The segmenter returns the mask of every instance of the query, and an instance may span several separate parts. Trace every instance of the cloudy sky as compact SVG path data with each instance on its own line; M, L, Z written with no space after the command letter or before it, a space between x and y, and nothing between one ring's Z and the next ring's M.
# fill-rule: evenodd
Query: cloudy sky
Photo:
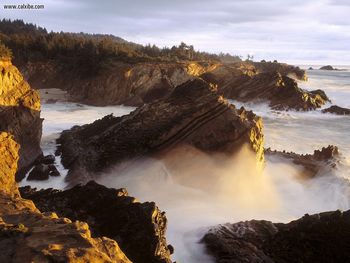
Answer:
M248 54L253 54L256 60L267 59L273 59L298 64L350 64L350 0L123 0L32 0L23 2L32 4L45 4L45 10L4 10L1 5L0 18L20 18L28 22L32 22L45 27L49 30L58 31L101 33L113 34L135 42L145 44L152 43L162 46L171 46L182 41L194 45L196 49L213 52L227 52L244 56ZM22 4L23 1L13 0L0 0L1 4Z

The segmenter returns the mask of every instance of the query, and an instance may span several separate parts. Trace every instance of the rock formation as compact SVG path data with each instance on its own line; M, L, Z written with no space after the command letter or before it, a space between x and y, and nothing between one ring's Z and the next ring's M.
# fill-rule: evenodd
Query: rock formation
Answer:
M223 94L226 98L244 102L253 101L267 101L273 109L282 110L287 110L291 109L298 110L312 110L320 107L325 104L329 100L323 91L319 90L310 92L299 88L296 81L277 72L269 72L265 73L262 73L251 76L247 75L242 75L237 78L233 78L223 85L218 84L219 93ZM212 83L218 83L207 75L207 76L203 78Z
M23 197L33 200L36 206L43 212L55 211L61 217L67 217L73 220L77 220L87 222L91 229L94 237L100 237L105 236L116 240L121 248L129 259L135 263L171 263L170 256L174 248L167 245L165 235L167 221L164 213L160 211L153 202L140 203L128 195L125 189L109 189L92 181L83 186L76 186L69 190L63 191L50 189L37 191L28 187L21 188L20 190Z
M315 150L313 154L307 154L303 155L292 152L278 151L274 151L269 148L265 150L265 156L275 156L284 158L290 160L295 164L303 166L304 170L303 175L310 178L315 176L322 170L329 168L335 168L339 161L339 154L338 147L331 145L327 146L329 147L324 147L320 150Z
M322 263L335 262L350 262L350 251L349 247L350 237L349 233L350 229L350 210L345 212L336 211L332 212L328 212L312 215L306 215L299 219L286 224L272 222L260 220L254 220L230 224L220 225L209 230L203 239L208 250L215 258L217 263L261 262L271 263L286 262L298 262L311 263L318 262Z
M116 241L105 237L95 238L91 238L91 233L87 224L79 221L73 222L66 218L60 218L54 213L41 213L35 206L32 201L22 199L19 193L15 180L15 174L17 170L18 153L19 145L14 141L14 137L3 131L0 135L0 153L2 158L0 158L0 262L18 263L41 262L109 262L131 263L120 249Z
M86 182L90 179L89 174L100 172L124 160L153 155L171 148L177 145L189 145L205 152L218 152L233 154L239 150L243 144L249 144L255 153L258 162L263 162L263 145L262 120L251 112L246 111L242 108L238 110L217 94L216 90L204 81L197 79L187 82L175 88L171 95L161 100L140 107L128 115L116 118L110 115L93 123L79 127L74 127L70 130L64 131L58 141L58 153L62 154L62 164L69 169L67 178L69 182L74 183Z
M40 147L41 134L42 130L42 120L40 117L40 101L38 92L30 88L29 84L23 79L23 77L15 66L13 66L10 60L2 60L0 63L0 131L6 131L12 134L17 142L20 143L18 171L16 177L17 180L21 180L37 158L42 154Z
M281 74L283 76L290 76L296 78L296 79L305 81L308 80L305 70L301 69L297 66L289 65L285 63L267 62L253 62L254 65L258 72L259 73L268 73L277 72Z
M322 70L328 70L333 71L331 70L336 70L338 69L334 68L330 65L325 65L327 66L323 66L319 69Z
M323 113L331 113L339 115L350 115L350 109L341 107L334 105L330 107L322 110Z

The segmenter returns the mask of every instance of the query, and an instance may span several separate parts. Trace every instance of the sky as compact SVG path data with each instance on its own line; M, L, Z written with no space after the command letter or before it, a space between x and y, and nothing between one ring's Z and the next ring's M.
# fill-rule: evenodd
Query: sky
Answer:
M0 18L22 19L26 22L31 22L54 31L101 33L112 34L140 44L155 44L160 47L178 45L181 41L194 45L197 50L206 51L215 53L224 52L240 55L244 58L249 54L254 55L255 60L275 60L296 64L319 64L350 65L350 0L173 0L29 0L25 1L17 0L1 0ZM3 9L3 4L44 4L45 8L41 10L7 10Z

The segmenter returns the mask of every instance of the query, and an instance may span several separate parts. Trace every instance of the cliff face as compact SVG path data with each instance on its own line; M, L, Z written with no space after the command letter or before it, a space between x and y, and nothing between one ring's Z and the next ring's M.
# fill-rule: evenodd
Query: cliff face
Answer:
M88 104L103 106L103 105L120 104L139 106L167 96L171 93L175 87L191 79L198 77L218 86L219 91L226 95L230 95L229 99L238 99L236 87L228 84L235 83L243 85L249 95L243 98L248 101L255 101L260 94L251 94L251 79L256 75L260 75L254 80L261 80L253 83L264 93L262 99L268 100L272 98L282 105L280 109L291 108L289 104L298 103L297 107L303 110L305 102L305 95L312 97L310 94L297 88L290 98L292 102L286 97L281 99L269 86L265 89L266 83L260 76L268 75L273 76L278 73L281 78L287 79L287 75L303 80L307 80L305 71L293 66L281 63L270 63L240 62L227 64L198 62L146 63L131 64L120 62L109 65L102 69L97 74L83 78L79 78L72 72L68 72L51 62L44 63L30 63L23 68L26 77L33 86L40 88L49 87L66 89L72 100ZM318 107L318 104L306 102L314 106L308 108ZM228 92L229 87L233 92Z
M251 112L247 112L243 108L238 110L217 94L215 89L204 81L196 79L187 82L175 88L171 95L155 102L144 105L128 115L118 118L111 116L107 116L90 124L79 127L74 127L70 130L64 131L58 141L59 151L62 155L62 161L65 167L70 169L67 179L72 183L77 183L89 180L88 174L101 172L107 168L124 160L153 155L173 148L178 145L189 145L205 152L217 152L232 154L240 150L242 144L248 144L255 153L258 163L263 162L263 145L262 120Z
M98 238L92 238L91 233L87 224L78 221L74 223L66 218L60 218L54 213L41 214L32 202L21 198L14 178L16 172L19 146L8 133L2 132L0 135L0 153L2 158L0 160L0 262L26 263L34 262L113 262L130 263L115 241L104 237Z
M0 61L0 131L6 131L12 134L15 140L20 144L18 170L16 178L18 180L22 179L37 157L42 154L40 147L41 134L42 130L42 120L40 117L40 101L38 92L30 88L29 84L24 79L16 67L12 65L10 61Z

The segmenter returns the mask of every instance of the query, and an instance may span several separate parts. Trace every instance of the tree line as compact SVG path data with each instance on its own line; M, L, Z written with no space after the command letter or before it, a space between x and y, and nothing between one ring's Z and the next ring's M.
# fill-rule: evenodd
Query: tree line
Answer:
M63 63L68 67L79 68L83 72L89 74L94 72L114 61L124 61L129 63L148 62L196 61L236 62L241 60L239 57L228 54L212 54L205 52L196 51L192 45L188 45L183 42L177 46L160 48L154 45L142 45L130 42L118 37L111 35L92 34L80 33L49 32L44 28L19 20L12 20L4 19L0 21L0 40L8 47L12 50L15 63L19 64L50 59Z

